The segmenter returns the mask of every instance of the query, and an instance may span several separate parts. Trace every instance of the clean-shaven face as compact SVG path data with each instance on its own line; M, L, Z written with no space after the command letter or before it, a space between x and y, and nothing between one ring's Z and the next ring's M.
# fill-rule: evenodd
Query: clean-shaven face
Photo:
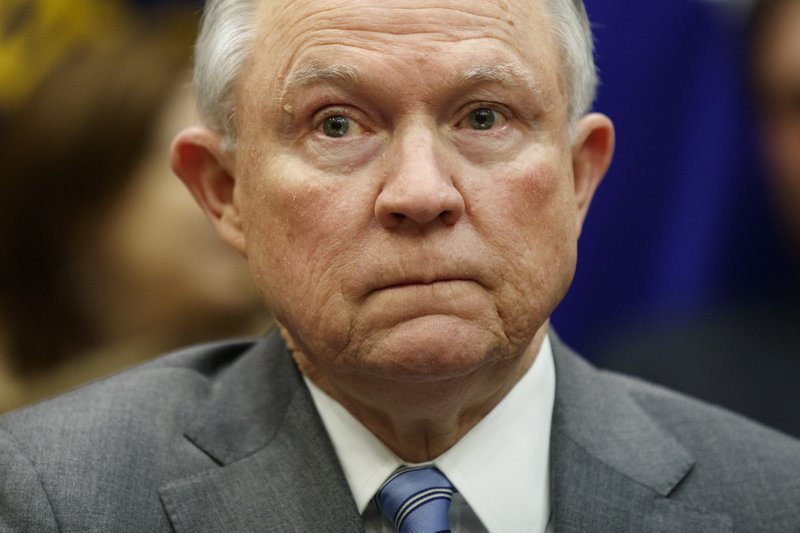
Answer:
M580 223L573 189L571 147L567 127L566 84L556 43L542 1L428 0L279 0L262 3L258 13L259 32L236 88L238 137L235 152L236 201L244 227L244 249L265 301L316 371L341 378L353 373L397 380L438 380L467 374L493 361L521 356L567 290L573 276Z

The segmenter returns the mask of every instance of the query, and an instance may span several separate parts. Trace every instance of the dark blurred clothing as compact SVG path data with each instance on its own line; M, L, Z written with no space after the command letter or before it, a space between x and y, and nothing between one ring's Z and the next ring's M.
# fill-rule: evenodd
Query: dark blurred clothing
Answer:
M800 291L790 292L781 296L722 309L689 319L641 331L606 345L598 354L597 363L606 368L641 377L727 408L800 438Z

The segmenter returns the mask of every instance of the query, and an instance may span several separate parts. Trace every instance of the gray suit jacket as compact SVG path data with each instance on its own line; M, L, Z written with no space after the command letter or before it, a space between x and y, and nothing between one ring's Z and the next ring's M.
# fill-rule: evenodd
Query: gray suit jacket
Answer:
M217 344L187 349L64 396L0 418L0 530L34 532L67 531L287 532L364 531L342 472L308 392L280 337L273 332L261 341ZM800 443L730 414L640 382L595 370L553 337L557 384L552 436L552 500L555 529L559 532L800 532Z

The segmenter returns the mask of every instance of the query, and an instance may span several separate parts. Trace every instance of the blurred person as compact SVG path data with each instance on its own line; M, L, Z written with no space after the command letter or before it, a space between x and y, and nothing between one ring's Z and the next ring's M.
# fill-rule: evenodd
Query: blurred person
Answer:
M770 172L768 176L774 201L795 263L795 279L800 287L800 0L760 0L754 9L750 26L749 64L752 82L761 121L762 141L763 149Z
M767 181L778 229L786 246L789 276L779 292L745 296L693 316L670 320L656 326L650 325L608 341L597 357L602 366L642 377L731 409L800 438L800 284L800 0L760 0L754 4L748 23L747 52L749 78L760 128L761 145L767 170Z
M178 130L195 121L194 105L187 78L190 51L197 18L187 10L172 10L133 20L127 30L98 42L82 41L69 46L28 98L5 115L0 134L0 247L4 252L0 267L0 341L0 411L14 408L149 358L170 348L226 336L264 333L269 323L247 273L246 263L221 242L169 168L169 142Z

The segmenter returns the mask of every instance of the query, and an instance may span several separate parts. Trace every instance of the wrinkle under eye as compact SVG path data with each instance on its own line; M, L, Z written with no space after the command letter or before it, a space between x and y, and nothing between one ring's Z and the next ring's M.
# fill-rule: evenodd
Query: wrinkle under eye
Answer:
M349 119L347 117L340 115L336 115L325 118L323 122L322 127L324 134L329 137L338 138L342 137L347 134L350 127Z

